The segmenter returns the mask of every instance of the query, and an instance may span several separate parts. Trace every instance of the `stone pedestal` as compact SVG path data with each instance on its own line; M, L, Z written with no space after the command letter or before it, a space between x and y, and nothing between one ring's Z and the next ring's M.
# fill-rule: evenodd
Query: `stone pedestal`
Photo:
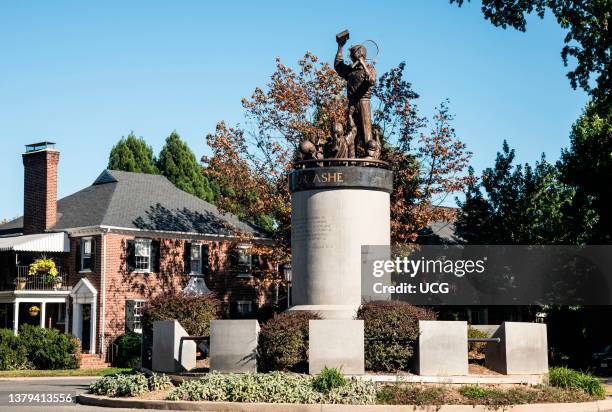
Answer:
M258 320L212 320L210 327L210 371L216 371L224 373L239 372L257 372L257 368L256 353L259 329Z
M349 375L359 375L364 374L364 320L309 320L309 374L317 374L325 367L336 368Z
M291 310L308 310L317 312L323 319L352 319L361 303L361 247L365 245L390 245L390 194L392 190L392 172L383 168L351 166L318 167L295 170L290 175L290 187L292 203L292 281Z
M485 348L485 361L487 367L501 373L510 375L517 374L548 374L547 330L545 324L518 322L504 322L492 336L501 339L500 344L488 343Z
M158 372L172 373L188 371L196 367L196 343L193 341L183 341L181 344L181 337L188 336L188 334L178 321L166 320L168 321L155 321L153 324L153 336L152 367L153 371Z
M441 376L464 375L468 375L468 355L467 332L467 322L463 321L419 321L419 336L416 349L414 356L414 363L416 374L428 376Z

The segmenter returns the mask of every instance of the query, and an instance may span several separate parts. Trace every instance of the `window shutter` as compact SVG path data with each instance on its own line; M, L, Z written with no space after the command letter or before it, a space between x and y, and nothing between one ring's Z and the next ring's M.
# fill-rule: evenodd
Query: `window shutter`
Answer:
M76 272L78 272L82 270L81 265L81 252L82 248L81 247L82 239L78 238L79 239L76 239L75 268Z
M160 241L158 240L153 240L151 243L151 271L155 273L160 273Z
M202 274L205 276L209 274L209 250L210 248L208 244L202 244L201 249L202 269Z
M96 268L96 239L97 238L93 237L91 239L91 258L90 269L95 272Z
M136 266L135 261L135 241L133 240L128 240L127 243L127 265L129 273L134 271Z
M135 305L135 301L133 300L126 300L125 305L125 327L126 331L134 331L134 319Z
M184 247L184 269L186 274L192 273L191 272L191 246L192 246L190 242L185 242Z

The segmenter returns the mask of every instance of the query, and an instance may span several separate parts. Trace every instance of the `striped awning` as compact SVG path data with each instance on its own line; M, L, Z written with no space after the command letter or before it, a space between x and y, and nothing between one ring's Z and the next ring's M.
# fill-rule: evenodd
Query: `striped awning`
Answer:
M57 233L48 233L0 238L0 251L42 252L70 252L70 242L67 234L63 232L59 232Z

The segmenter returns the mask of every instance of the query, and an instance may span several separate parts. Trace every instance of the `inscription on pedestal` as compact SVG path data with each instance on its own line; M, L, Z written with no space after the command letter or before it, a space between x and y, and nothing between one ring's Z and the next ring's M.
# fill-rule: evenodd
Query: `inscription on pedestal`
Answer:
M318 216L307 220L302 218L295 220L292 226L292 242L309 242L311 248L321 249L324 248L331 248L333 246L327 242L330 234L332 230L330 221L327 216Z

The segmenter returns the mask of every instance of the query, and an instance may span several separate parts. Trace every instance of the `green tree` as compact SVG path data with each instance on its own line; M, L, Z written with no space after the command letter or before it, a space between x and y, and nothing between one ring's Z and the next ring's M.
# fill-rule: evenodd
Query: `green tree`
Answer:
M591 94L595 98L601 100L609 100L612 95L612 80L610 73L612 66L612 34L610 26L610 19L612 15L612 0L482 0L481 8L485 18L495 26L505 28L509 26L521 31L526 31L526 16L535 12L542 19L548 9L552 13L560 26L567 30L561 56L566 67L570 56L576 59L576 66L567 75L573 88L580 87ZM455 3L461 6L466 0L450 0L450 4ZM596 83L593 88L593 79Z
M498 152L494 166L484 170L480 182L476 179L472 170L470 170L471 181L465 192L465 201L457 201L460 208L456 224L458 234L469 243L476 244L536 244L575 243L575 235L566 230L566 212L570 209L574 195L574 190L561 182L558 169L546 161L544 156L534 165L513 165L515 153L504 140L502 151Z
M202 166L198 163L194 154L189 147L180 137L176 131L173 131L167 139L165 144L160 153L157 162L157 168L161 174L168 178L175 186L184 191L192 194L206 201L211 202L215 200L219 190L217 185L202 174Z
M578 233L579 240L585 243L612 243L612 215L610 207L612 203L612 186L609 181L612 174L612 107L592 103L587 106L582 115L574 124L570 136L570 147L562 151L561 159L558 163L562 180L576 190L576 195L570 213L572 230Z
M122 137L120 141L113 147L110 153L108 165L108 169L151 174L158 174L153 155L153 150L142 137L138 139L132 132L126 137Z

